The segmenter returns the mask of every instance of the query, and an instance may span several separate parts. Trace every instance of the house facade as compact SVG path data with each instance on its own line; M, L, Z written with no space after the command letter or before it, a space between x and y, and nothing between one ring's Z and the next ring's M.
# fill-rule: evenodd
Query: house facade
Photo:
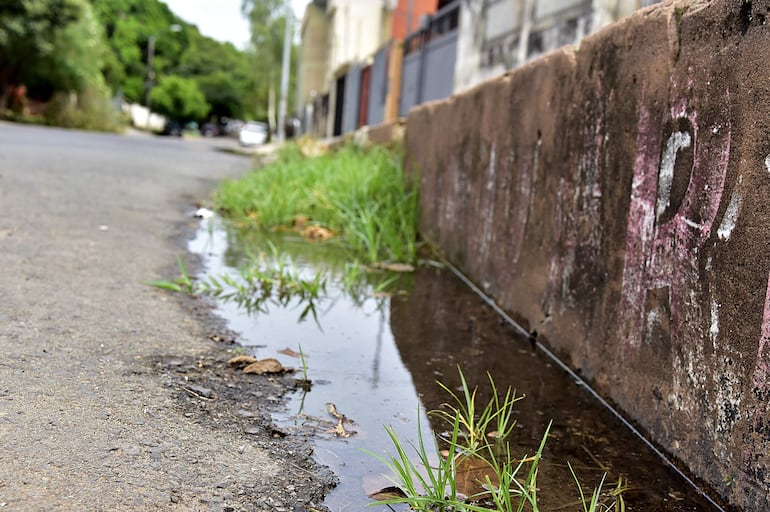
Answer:
M536 57L568 44L578 44L583 37L627 16L640 8L655 4L658 0L472 0L461 2L461 8L454 92L460 92L485 80L502 74Z
M302 51L300 59L300 88L298 111L304 120L305 131L320 137L340 136L362 126L392 121L405 116L412 107L424 102L443 98L506 72L530 60L566 44L577 44L584 36L659 0L315 0L308 6L302 24Z

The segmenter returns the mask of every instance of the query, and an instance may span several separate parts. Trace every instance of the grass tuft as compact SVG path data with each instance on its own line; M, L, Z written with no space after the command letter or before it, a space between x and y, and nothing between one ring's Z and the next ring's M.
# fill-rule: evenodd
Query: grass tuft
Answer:
M304 157L297 147L289 145L282 151L276 161L239 179L224 182L215 195L215 203L218 209L235 220L270 229L291 226L299 219L334 233L339 233L351 253L351 259L370 264L382 261L412 263L416 260L418 195L416 191L407 189L403 173L401 152L375 147L365 150L351 145L334 152L311 158Z
M537 480L543 454L551 427L549 424L534 455L517 459L512 455L506 438L513 428L512 407L520 399L510 388L500 397L492 377L488 375L493 397L485 404L477 404L477 389L469 386L459 367L462 390L458 395L441 382L439 386L451 396L453 402L430 414L445 421L451 434L443 440L447 448L442 455L437 442L432 452L425 446L420 425L418 422L418 444L408 443L417 458L412 457L407 447L397 436L392 428L385 428L396 450L396 455L385 457L373 454L389 468L392 474L391 479L400 492L372 504L407 504L413 511L438 512L505 512L540 511ZM621 478L613 492L602 494L606 474L590 496L586 495L571 465L568 466L578 488L580 504L585 512L615 511L621 512L625 510L622 494L627 488ZM488 429L492 427L497 428L491 442ZM471 494L467 489L480 489Z

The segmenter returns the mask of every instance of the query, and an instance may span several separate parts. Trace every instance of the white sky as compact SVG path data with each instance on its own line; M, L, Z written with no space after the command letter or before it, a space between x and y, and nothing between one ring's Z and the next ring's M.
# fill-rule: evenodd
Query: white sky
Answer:
M234 44L238 49L243 49L249 41L249 25L247 20L241 16L241 6L242 0L163 0L174 13L187 22L197 25L202 34L221 41L228 41ZM309 0L290 0L297 19L301 19L307 4Z

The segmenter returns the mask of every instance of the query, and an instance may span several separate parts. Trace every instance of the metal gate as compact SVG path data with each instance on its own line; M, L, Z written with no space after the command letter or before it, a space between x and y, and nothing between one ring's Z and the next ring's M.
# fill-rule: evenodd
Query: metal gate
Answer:
M440 99L450 96L453 92L455 63L457 50L457 33L460 9L460 2L456 1L443 8L425 22L420 30L408 36L404 43L404 53L399 111L400 116L405 117L413 106L428 101Z

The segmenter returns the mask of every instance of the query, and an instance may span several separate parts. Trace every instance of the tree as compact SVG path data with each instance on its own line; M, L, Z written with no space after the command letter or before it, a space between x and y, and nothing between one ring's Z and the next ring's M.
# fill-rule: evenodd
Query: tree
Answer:
M174 75L168 75L161 78L159 84L151 91L151 97L154 109L158 112L173 119L184 121L195 120L199 121L206 117L210 109L205 97L194 80Z
M268 118L271 125L275 126L274 114L275 108L274 104L279 88L284 31L286 26L287 4L286 0L243 0L242 7L243 12L250 21L251 31L251 48L257 98L256 115L260 118ZM296 71L296 52L292 51L291 71L293 75Z
M255 85L250 56L228 43L222 43L200 34L197 28L179 19L159 0L93 0L96 13L104 28L111 49L105 60L104 73L109 85L116 91L120 90L128 102L144 102L146 93L148 41L151 37L155 40L151 71L158 77L174 75L195 81L211 108L210 114L215 117L241 118L253 110ZM169 28L177 24L182 29L174 32Z
M40 97L47 98L57 91L72 92L81 92L88 89L108 93L102 72L104 57L108 53L102 29L96 20L90 5L85 4L80 18L55 32L52 38L53 50L41 58L35 68L28 71L25 80L30 87L30 91Z
M112 89L116 91L121 90L128 101L139 102L144 101L146 89L148 43L151 37L155 39L153 70L158 77L168 72L177 64L179 56L187 45L188 32L198 30L176 17L164 3L158 0L92 0L97 17L104 28L110 47L110 54L106 60L108 66L105 70L105 76ZM178 25L184 28L179 32L173 32L168 29L173 25Z
M0 109L5 108L11 88L23 84L29 75L40 67L43 61L53 56L56 49L56 40L60 37L63 30L83 17L88 7L84 0L0 0L0 90Z
M247 100L252 94L254 82L249 59L245 53L236 49L232 44L219 42L196 33L191 33L188 45L173 72L178 75L188 77L196 81L211 106L211 115L218 118L225 117L240 118L245 117Z

